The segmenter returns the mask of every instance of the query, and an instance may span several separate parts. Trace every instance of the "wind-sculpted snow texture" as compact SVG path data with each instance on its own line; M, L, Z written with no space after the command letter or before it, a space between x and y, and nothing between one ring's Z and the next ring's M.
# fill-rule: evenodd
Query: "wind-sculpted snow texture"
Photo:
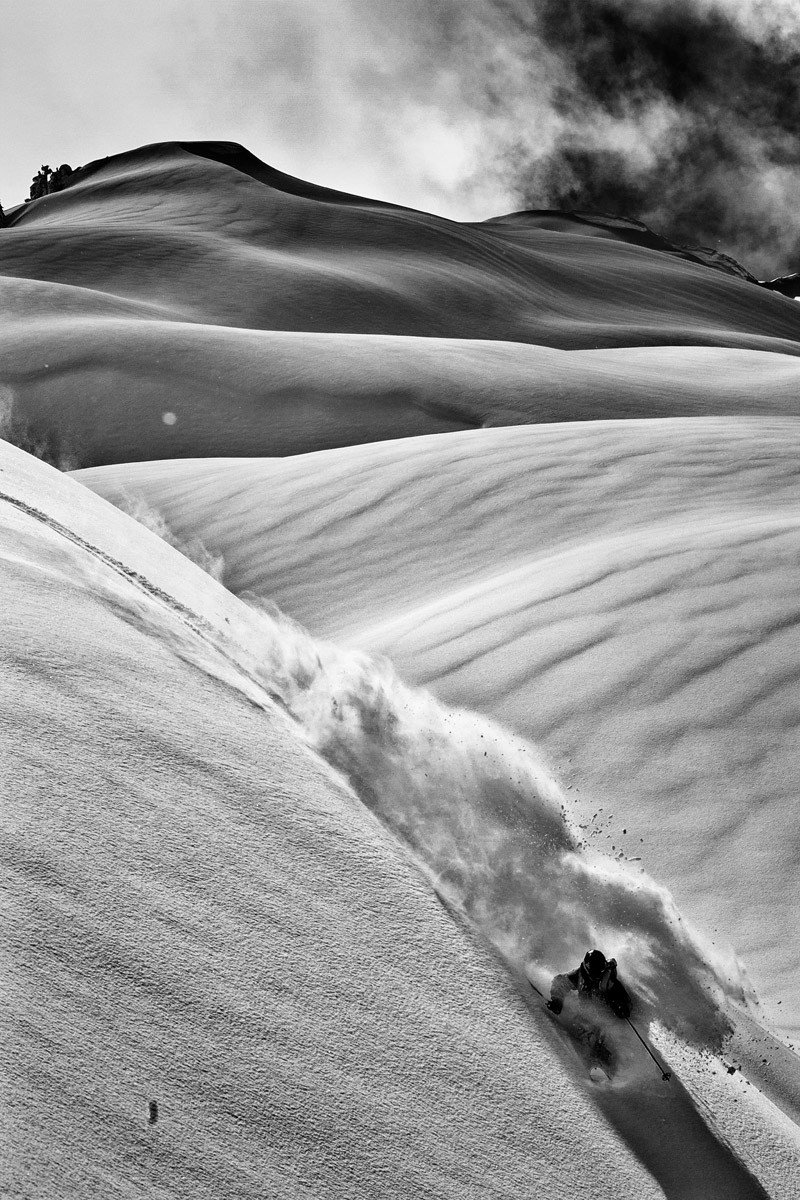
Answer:
M489 1195L519 1195L533 1178L554 1194L571 1182L578 1196L614 1196L610 1183L568 1166L576 1144L614 1160L629 1191L654 1197L658 1190L560 1066L553 1048L496 966L452 924L414 868L346 787L304 747L296 731L255 682L212 646L238 612L238 601L162 542L40 464L6 451L0 456L4 637L0 655L4 878L2 1059L5 1131L0 1159L4 1185L22 1195L77 1197L102 1194L223 1196L462 1195L480 1178ZM150 1098L160 1104L157 1126L146 1124ZM577 1139L571 1123L578 1112L584 1125Z
M683 922L666 891L586 852L556 785L525 746L479 716L443 710L432 698L402 686L387 665L317 642L279 612L247 608L163 542L44 468L10 458L3 474L4 556L14 617L8 662L25 680L49 654L43 608L89 605L92 629L116 646L109 671L117 715L111 800L102 801L103 771L90 787L94 807L123 827L122 880L103 884L85 860L108 835L59 799L85 781L85 759L108 745L112 726L84 727L74 761L62 730L97 712L96 683L82 676L83 642L74 620L60 660L75 693L53 737L28 707L17 713L6 703L12 751L37 732L43 744L67 757L11 803L6 854L19 887L11 926L16 938L33 922L49 958L69 962L57 985L58 1004L73 1013L75 993L94 979L136 1018L121 1062L105 1062L116 1034L101 1006L85 1005L71 1021L99 1020L93 1053L97 1071L111 1073L101 1101L132 1154L143 1143L133 1130L135 1101L157 1086L167 1095L178 1126L168 1136L178 1175L216 1195L216 1166L194 1173L192 1145L204 1127L197 1106L234 1107L237 1146L265 1156L257 1176L287 1190L317 1175L334 1195L337 1175L368 1195L384 1175L364 1164L370 1138L344 1142L333 1133L297 1162L288 1147L312 1125L343 1120L326 1013L318 1045L304 1026L294 1038L284 1026L302 997L286 970L296 969L324 1008L338 988L338 966L364 954L357 880L375 852L404 878L415 863L446 902L451 938L471 946L496 974L518 982L517 1004L538 1031L534 1056L554 1055L559 1067L531 1062L525 1087L545 1069L555 1074L555 1090L536 1084L534 1168L548 1189L562 1188L575 1171L540 1102L563 1109L584 1072L557 1041L520 972L524 967L542 982L561 955L573 955L596 932L609 939L639 990L638 1022L658 1013L699 1075L724 1072L717 1052L731 1029L726 1000L747 1001L735 962L714 956ZM577 1167L577 1187L589 1195L614 1194L623 1175L608 1179L607 1158L636 1173L630 1151L675 1194L692 1195L700 1171L706 1196L763 1196L755 1178L779 1179L800 1164L792 1136L774 1131L781 1110L763 1096L726 1134L712 1110L700 1117L703 1087L656 1096L650 1061L620 1058L622 1095L596 1098L620 1143L605 1150L601 1171ZM343 1038L358 1037L359 1006L367 1002L390 1045L385 1070L414 1091L419 1055L400 1067L381 981L376 999L357 971L339 1002L345 1010ZM328 947L310 945L311 970L286 964L287 944L319 921L309 880L287 893L287 872L311 853L304 871L317 882L335 868L345 881L322 898ZM165 1010L178 1028L181 1055L195 1063L204 1037L213 1037L219 1060L201 1072L210 1100L173 1061L174 1047L160 1032ZM175 657L217 684L213 745L200 750L203 703L172 665ZM27 1082L17 1099L36 1109L41 1139L48 1135L40 1088L60 1087L59 1070L85 1074L70 1052L47 1076ZM177 872L209 926L188 921L180 888L147 901L145 880L166 869ZM403 1125L402 1137L380 1142L391 1161L408 1173L406 1139L428 1161L431 1131ZM792 1076L780 1058L780 1045L766 1038L769 1084L780 1106L791 1108ZM439 1007L429 976L410 946L400 987ZM257 973L246 971L248 1001L236 998L235 963L227 958L237 923ZM161 685L179 689L185 750L179 756L173 719L154 704ZM298 739L343 773L353 791L300 765ZM680 1152L645 1133L649 1122L665 1113L683 1135ZM504 1154L489 1183L490 1194L513 1194L518 1166ZM372 809L413 853L411 863L357 814ZM76 1192L94 1181L105 1154L80 1156L71 1180ZM6 1041L12 1069L39 1043L23 1035L24 1020ZM519 1121L518 1102L499 1065L494 1100ZM23 615L38 587L36 638L23 654ZM257 729L242 700L267 717L264 760L250 740ZM213 871L199 887L191 863L209 838ZM249 869L234 884L228 859L245 836ZM144 838L138 817L126 813L126 797L146 805L155 829ZM369 1076L373 1056L348 1049L348 1075ZM441 1195L446 1158L435 1154L424 1178ZM47 984L46 967L20 996L24 1013ZM359 1121L381 1120L377 1097L363 1091ZM195 976L212 965L223 975L207 999ZM770 1152L755 1170L747 1155L770 1129ZM184 761L174 783L162 780L165 752ZM37 704L54 705L46 672L35 688ZM443 967L464 1001L469 974ZM101 932L106 906L115 913L116 935ZM278 1138L266 1149L258 1129L263 1119ZM609 1139L590 1124L585 1132L595 1149ZM95 1133L104 1117L91 1109L83 1119ZM247 1170L236 1177L240 1195L251 1194ZM201 1043L187 1019L202 1012ZM35 833L36 795L47 834ZM255 1082L247 1077L248 1046L257 1064ZM119 773L128 755L135 773L126 783ZM157 1156L144 1176L162 1180ZM478 1053L486 1030L466 1037ZM228 746L232 718L245 727ZM52 862L54 837L67 871ZM60 1107L55 1141L70 1117ZM83 1110L73 1078L69 1103ZM419 1174L409 1173L409 1195L417 1194ZM458 917L469 915L483 942ZM188 860L183 843L200 838ZM294 1114L301 1095L308 1118ZM297 722L281 726L281 708Z
M786 951L800 915L793 782L798 775L797 630L798 494L797 426L793 418L580 424L473 432L287 460L137 465L88 472L81 477L112 500L122 487L147 497L187 544L201 532L224 562L224 581L233 591L271 597L316 632L391 656L406 678L428 685L449 702L489 711L543 746L571 786L587 836L614 856L643 860L717 942L730 939L740 948L771 1015L792 1034L798 1022L796 962Z
M229 143L172 144L90 164L67 190L16 211L1 236L0 423L10 442L0 460L0 526L6 630L0 734L15 783L5 807L12 908L6 1050L17 1111L33 1114L29 1150L12 1115L11 1181L22 1193L373 1196L666 1195L673 1199L794 1195L800 1166L795 955L785 953L799 914L795 828L800 309L721 262L709 267L629 223L535 212L468 226L292 181ZM616 1078L599 1086L535 995L594 944L615 956L634 995L637 1026L676 1074L669 1087L634 1035L612 1027ZM159 1123L146 1127L147 1099L160 1098ZM785 1041L768 1030L760 998Z
M548 222L539 216L469 225L330 193L279 175L235 145L156 146L93 164L78 174L71 188L17 210L0 242L3 377L19 436L48 441L51 459L81 466L136 459L243 454L273 455L490 424L614 417L796 411L800 311L793 301L737 277L645 245L624 224ZM116 420L97 419L111 402Z

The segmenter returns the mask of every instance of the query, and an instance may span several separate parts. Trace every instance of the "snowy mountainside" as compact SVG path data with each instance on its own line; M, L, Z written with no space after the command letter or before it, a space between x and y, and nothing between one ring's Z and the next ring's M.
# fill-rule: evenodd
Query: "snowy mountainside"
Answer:
M21 1196L156 1195L323 1197L669 1196L669 1200L797 1196L800 1160L797 927L798 472L800 309L788 298L675 253L650 235L543 214L469 225L292 181L231 144L173 142L98 160L62 191L15 210L0 239L0 499L0 747L5 876L3 1189ZM573 1033L542 1006L554 973L574 968L593 943L615 955L634 1000L631 1026L610 1014Z
M472 973L516 1015L500 1045L508 1045L509 1094L494 1077L480 1099L518 1121L523 1077L540 1136L564 1111L588 1085L547 1032L547 1019L515 973L544 971L596 934L614 939L614 923L624 911L614 948L646 1002L639 1020L656 1011L679 1035L684 1054L723 1054L729 1026L724 997L747 1003L735 963L719 961L684 923L661 888L594 860L578 843L557 785L536 763L532 747L515 742L482 718L441 710L431 698L403 687L386 666L315 641L279 613L250 610L156 537L42 464L12 450L3 458L4 554L18 599L17 635L30 639L22 667L54 652L48 608L57 603L65 619L60 706L50 678L42 675L20 721L46 726L49 710L58 716L47 772L9 809L20 821L10 860L29 884L22 894L46 955L69 956L72 970L58 1004L77 1005L76 1028L88 1019L79 999L94 978L90 1011L101 1026L106 1055L127 1010L137 1022L131 1053L144 1053L161 994L172 1021L183 998L199 1025L191 1050L222 1058L229 1036L237 1047L235 1078L213 1079L227 1093L238 1085L245 1095L230 1107L246 1140L256 1103L241 1074L250 1055L267 1054L252 981L285 961L286 945L317 935L322 911L332 945L314 955L320 979L309 980L307 963L292 986L282 979L278 1008L289 1020L309 987L330 1018L331 959L361 957L362 916L394 911L385 889L386 869L407 879L423 910L409 931L430 989L428 923L478 965L441 968L465 1009L466 1041L443 996L420 1005L437 1011L464 1055L487 1018ZM696 1159L715 1163L719 1187L756 1195L744 1149L771 1110L764 1097L724 1143L676 1088L661 1098L645 1059L598 1103L625 1147L608 1151L635 1174L637 1157L665 1179L687 1175L677 1155L643 1136L642 1112L666 1111L690 1132ZM88 1121L132 1121L132 1093L166 1092L166 1109L203 1104L186 1075L170 1081L160 1035L157 1086L126 1065L101 1092L109 1114L92 1108ZM375 1072L374 1039L396 1046L397 994L391 989L386 1012L374 1010L389 983L384 977L375 993L348 989L353 1022L365 1003L372 1031L362 1070ZM293 1043L284 1048L296 1070L293 1086L326 1091L339 1084L314 1068L318 1054ZM352 893L364 854L388 861L370 895L343 912L332 896ZM55 845L63 846L69 911L46 921ZM540 1176L562 1186L563 1155L554 1129L536 1149ZM212 996L195 991L222 938L232 959ZM792 1140L784 1135L762 1170L777 1176L796 1160ZM279 1135L272 1169L302 1178L309 1165L285 1164L288 1146ZM519 1057L527 1028L544 1061L522 1072ZM452 922L436 902L433 883L472 920ZM419 975L408 966L397 985L421 1004ZM23 1095L26 1104L43 1105L42 1087L63 1086L51 1076ZM264 1113L285 1075L262 1076ZM204 732L204 693L214 689L215 729ZM177 687L197 694L167 711L162 700ZM371 935L397 955L398 933L378 928ZM337 873L337 888L314 886L322 866ZM85 859L102 848L113 859L101 873ZM99 936L98 920L110 904L116 914L113 928ZM39 621L21 622L38 587ZM132 788L119 775L134 743ZM313 1169L331 1171L325 1138ZM501 1195L511 1179L506 1162L492 1188ZM211 842L213 874L196 871ZM589 1170L585 1194L605 1194ZM401 841L379 831L366 804ZM308 752L306 743L337 769L334 775ZM11 1044L25 1051L24 1019ZM99 720L98 707L111 701L114 717ZM99 750L106 768L86 771ZM43 833L30 842L43 804ZM403 1046L412 1033L407 1013L403 1014ZM636 977L637 963L649 963L653 972ZM244 734L259 744L242 755ZM121 729L126 754L113 753ZM598 1137L594 1116L585 1136ZM76 1071L70 1056L57 1068ZM260 744L260 721L271 731Z
M555 1192L572 1180L573 1115L580 1111L585 1158L600 1144L636 1194L659 1194L620 1139L604 1126L497 965L455 927L408 856L319 757L310 752L294 722L210 640L224 639L241 603L153 535L35 460L4 447L0 475L5 621L2 720L4 850L8 874L3 1055L10 1088L3 1172L24 1194L221 1195L357 1195L367 1178L371 1193L461 1195L481 1176L496 1194L515 1194L529 1183L532 1138L541 1185ZM577 1179L578 1195L613 1195L613 1189L589 1171ZM146 1127L147 1099L159 1102L159 1123Z
M797 736L800 615L797 610L798 498L797 417L572 423L460 432L272 460L215 460L120 465L78 473L79 478L108 498L158 511L184 547L200 538L218 562L226 586L236 593L271 598L315 633L391 659L405 680L429 687L446 703L478 709L529 738L542 749L566 786L584 836L604 852L649 872L679 897L680 908L720 944L736 944L768 1013L793 1040L800 1021L800 974L790 946L800 914L793 781L800 770Z

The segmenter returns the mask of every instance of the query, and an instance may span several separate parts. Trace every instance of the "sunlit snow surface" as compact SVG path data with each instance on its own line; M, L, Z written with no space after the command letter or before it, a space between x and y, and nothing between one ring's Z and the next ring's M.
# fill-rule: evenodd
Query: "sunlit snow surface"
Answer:
M9 437L77 472L77 483L11 446L0 458L0 546L5 614L0 703L8 889L6 1174L21 1194L382 1195L795 1196L800 1175L800 1069L790 1044L797 1025L797 773L798 355L800 320L791 302L682 259L584 233L472 226L297 190L239 157L236 169L173 145L111 159L66 192L30 207L3 236L2 421ZM612 1085L595 1083L524 977L542 988L595 942L614 954L637 997L636 1022L675 1074L667 1084L632 1033L612 1029L618 1068Z

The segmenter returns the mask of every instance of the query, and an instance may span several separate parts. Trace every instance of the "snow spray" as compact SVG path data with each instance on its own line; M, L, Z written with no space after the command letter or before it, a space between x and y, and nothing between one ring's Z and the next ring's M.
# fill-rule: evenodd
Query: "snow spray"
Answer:
M682 918L669 892L646 876L585 847L563 792L532 745L478 714L445 708L428 692L402 684L389 662L316 640L275 606L250 599L231 634L247 656L246 669L295 718L307 743L344 776L357 796L414 854L440 893L459 906L507 958L528 969L552 972L579 962L588 946L599 945L618 959L621 971L653 1015L686 1038L707 1045L719 1045L730 1030L722 999L747 1000L744 976L734 958L724 959Z
M410 850L438 893L461 908L501 953L528 974L548 975L573 966L592 945L617 958L623 978L635 988L645 1017L655 1017L686 1040L718 1048L730 1031L724 1000L748 1001L744 972L732 954L726 958L684 920L666 888L587 847L565 797L534 746L478 714L446 708L427 691L403 685L390 663L316 639L272 604L253 597L237 600L211 579L197 595L205 616L191 611L119 563L117 572L146 595L138 596L111 583L108 575L93 578L94 591L104 591L124 614L164 638L170 636L162 615L155 621L152 606L166 604L194 636L170 639L175 652L264 707L273 701L289 714L306 743L345 779L358 799Z

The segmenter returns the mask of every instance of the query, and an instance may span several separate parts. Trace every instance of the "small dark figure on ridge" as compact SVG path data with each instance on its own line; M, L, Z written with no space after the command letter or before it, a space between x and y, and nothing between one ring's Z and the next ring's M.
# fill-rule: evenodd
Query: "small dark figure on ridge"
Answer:
M600 950L587 951L583 961L577 969L567 974L557 974L551 983L551 997L546 1006L557 1015L561 1012L566 998L574 992L582 1000L605 1003L618 1018L629 1018L631 1010L631 998L617 976L616 959L607 960Z

